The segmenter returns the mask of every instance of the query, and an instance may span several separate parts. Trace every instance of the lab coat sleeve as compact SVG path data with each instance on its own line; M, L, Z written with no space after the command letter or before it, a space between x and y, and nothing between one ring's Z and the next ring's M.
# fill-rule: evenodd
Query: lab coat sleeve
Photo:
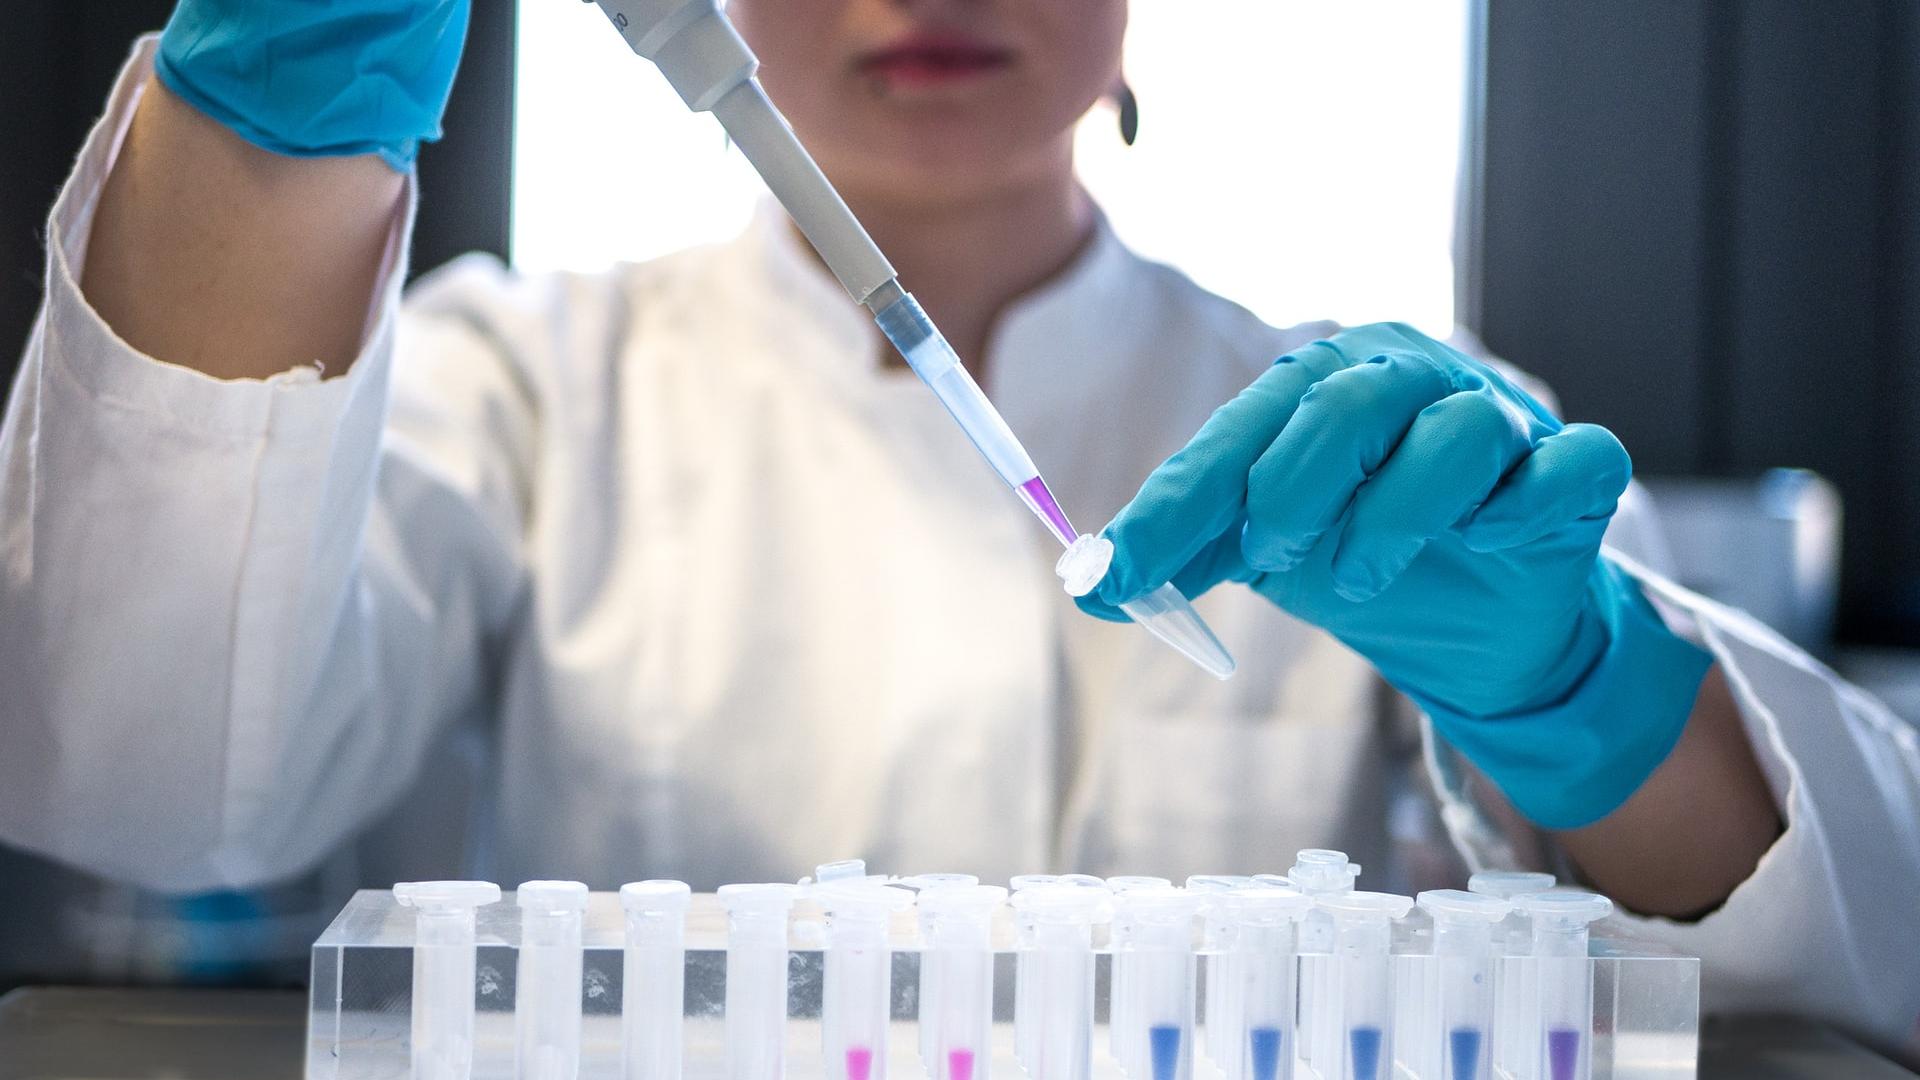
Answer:
M505 622L515 600L527 419L524 398L484 337L457 320L402 319L399 294L414 194L397 210L361 353L349 371L332 379L304 366L261 380L222 381L138 353L91 310L78 287L95 205L152 64L153 38L138 44L50 217L45 300L22 359L0 438L0 840L118 880L167 891L247 886L305 871L398 798L441 728L483 700L481 668L489 631ZM408 393L395 389L396 354L419 356Z
M1920 1060L1920 953L1911 936L1920 911L1920 739L1912 727L1756 620L1675 586L1615 549L1609 555L1635 576L1673 630L1709 649L1733 690L1743 721L1786 828L1752 873L1718 909L1693 922L1620 914L1610 931L1657 942L1701 959L1705 1012L1791 1012L1827 1020L1912 1065ZM1516 835L1510 810L1459 758L1434 739L1429 726L1427 747L1443 802L1443 817L1472 869L1524 867L1528 850L1553 852L1535 836Z

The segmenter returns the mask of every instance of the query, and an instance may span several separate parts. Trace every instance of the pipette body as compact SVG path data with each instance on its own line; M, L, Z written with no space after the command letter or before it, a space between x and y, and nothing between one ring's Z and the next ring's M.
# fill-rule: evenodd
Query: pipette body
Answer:
M916 300L899 283L895 271L810 156L754 77L759 62L713 0L596 0L634 52L653 61L686 104L695 111L711 111L851 297L870 310L883 333L944 406L995 471L1067 549L1082 541L1025 449ZM1121 607L1134 620L1218 678L1231 676L1234 662L1178 589L1168 584Z

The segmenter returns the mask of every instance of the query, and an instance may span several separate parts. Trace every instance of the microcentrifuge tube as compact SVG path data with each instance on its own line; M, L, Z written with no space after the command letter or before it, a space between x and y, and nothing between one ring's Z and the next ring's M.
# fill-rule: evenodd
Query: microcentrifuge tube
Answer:
M1495 970L1499 953L1494 938L1495 929L1512 909L1507 900L1459 890L1437 890L1418 893L1417 903L1433 919L1433 958L1437 976L1438 1032L1442 1045L1425 1049L1438 1052L1439 1068L1433 1073L1443 1080L1487 1080L1493 1075L1488 1060L1493 1047Z
M427 881L396 884L392 890L397 903L416 910L412 963L411 1014L411 1075L419 1080L466 1080L472 1074L476 977L476 908L498 902L502 892L496 884L479 881Z
M1145 594L1118 605L1125 614L1163 642L1176 650L1217 679L1229 679L1237 669L1234 659L1177 587L1168 582ZM1071 541L1054 568L1068 594L1078 597L1088 594L1106 574L1115 550L1110 540L1083 533Z
M1232 988L1228 1013L1221 1017L1222 1035L1235 1048L1230 1056L1218 1059L1228 1080L1291 1080L1294 1073L1297 965L1297 924L1313 908L1314 900L1291 888L1248 886L1228 892L1226 900L1234 932L1226 957L1226 977ZM1209 1002L1208 1032L1211 1036L1215 1019Z
M1014 906L1015 946L1015 1059L1022 1067L1031 1070L1031 1039L1038 1034L1038 1025L1028 1012L1039 1004L1030 987L1038 965L1031 956L1033 926L1029 911L1016 901ZM1010 892L1015 896L1030 889L1053 885L1060 877L1052 874L1015 875L1010 881Z
M685 960L684 941L685 914L689 903L690 886L680 881L652 880L622 885L619 894L625 914L622 1005L622 1052L625 1080L680 1080L682 1069L682 1040Z
M1228 1028L1228 1018L1237 1010L1232 1000L1233 988L1227 979L1226 953L1235 927L1225 897L1227 891L1252 884L1252 877L1237 875L1191 875L1186 880L1186 888L1200 897L1201 941L1204 992L1202 997L1204 1017L1201 1046L1208 1059L1223 1069L1238 1056L1238 1046Z
M816 887L814 897L826 912L828 920L823 967L822 1032L828 1080L886 1080L890 1024L891 958L888 935L891 914L912 907L915 894L900 888L863 881L841 881Z
M1121 1068L1134 1080L1188 1080L1192 1076L1195 956L1193 950L1193 922L1199 898L1183 889L1160 887L1135 889L1115 895L1116 923L1124 919L1128 927L1128 940L1114 951L1115 979L1132 999L1124 1014L1124 1023L1134 1026L1140 1035L1122 1042Z
M729 913L724 1011L727 1072L729 1080L784 1080L788 973L788 917L797 893L795 886L780 884L728 884L717 889L718 898Z
M1030 982L1016 990L1025 1000L1016 999L1016 1044L1030 1047L1024 1069L1032 1080L1090 1080L1095 980L1092 927L1108 914L1109 895L1104 888L1060 884L1036 886L1016 892L1012 901L1018 917L1031 924L1031 939L1021 955L1032 964ZM1019 1028L1024 1022L1031 1030L1023 1035Z
M1515 902L1526 910L1532 925L1531 963L1537 970L1540 1039L1536 1075L1543 1080L1589 1080L1591 1066L1592 976L1589 958L1589 924L1611 913L1612 903L1603 896L1581 892L1550 892L1520 896Z
M582 927L589 889L578 881L531 881L520 884L515 894L521 917L515 999L516 1075L523 1080L575 1080L579 1071L583 981Z
M1133 970L1110 959L1109 1000L1109 1048L1115 1059L1124 1062L1139 1058L1144 1052L1146 1035L1131 1012L1139 1000L1128 980L1132 978ZM1163 889L1171 886L1171 880L1161 877L1138 875L1122 875L1106 879L1104 885L1114 895L1142 889ZM1109 931L1109 950L1115 958L1131 939L1132 930L1128 912L1116 903Z
M918 902L924 933L920 973L920 1023L923 1057L930 1080L988 1080L991 1053L994 960L992 948L992 919L1009 894L1003 887L975 885L938 886L920 891Z
M1337 1042L1338 1055L1328 1060L1344 1060L1344 1068L1323 1069L1322 1073L1350 1080L1387 1080L1391 1073L1392 970L1390 952L1393 920L1405 916L1412 906L1413 898L1376 892L1353 891L1317 898L1316 904L1334 918L1333 980L1338 992L1314 1007L1337 1010L1342 1037Z
M1501 961L1495 985L1495 1014L1501 1018L1494 1030L1493 1060L1525 1077L1530 1077L1534 1033L1538 1025L1537 971L1533 965ZM1551 873L1515 871L1484 871L1471 874L1467 891L1510 902L1511 911L1494 932L1496 950L1504 957L1525 956L1531 952L1531 922L1523 909L1513 902L1520 896L1552 889L1557 881Z
M1298 950L1302 953L1299 994L1301 1022L1294 1051L1301 1062L1314 1068L1321 1076L1331 1076L1335 1070L1330 1063L1341 1060L1345 1039L1339 1027L1338 1008L1330 1003L1334 990L1333 944L1335 923L1329 911L1316 908L1304 918L1298 931ZM1327 849L1301 849L1287 877L1299 891L1313 898L1350 893L1361 866L1349 861L1344 852Z
M892 883L923 893L932 889L954 886L977 886L980 882L976 875L960 873L926 873L903 877ZM920 996L919 1005L920 1015L924 1018L937 1008L938 985L927 980L925 957L923 952L919 990ZM934 1059L933 1036L934 1026L922 1022L920 1026L920 1055L931 1071ZM918 909L920 937L923 943L931 939L930 911L923 906Z

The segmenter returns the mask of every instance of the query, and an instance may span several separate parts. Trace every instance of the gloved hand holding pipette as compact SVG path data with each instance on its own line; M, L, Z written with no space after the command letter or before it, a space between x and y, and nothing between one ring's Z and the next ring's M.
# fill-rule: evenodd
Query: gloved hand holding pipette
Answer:
M1600 554L1601 539L1631 472L1629 458L1614 436L1598 426L1563 423L1494 369L1403 325L1354 328L1283 357L1208 421L1186 446L1156 470L1104 533L1117 549L1107 576L1080 604L1093 614L1113 619L1118 604L1170 580L1190 597L1224 581L1242 581L1286 610L1337 635L1431 715L1438 733L1490 775L1525 814L1544 827L1571 828L1595 821L1623 803L1664 759L1684 728L1710 657L1669 631L1632 580Z

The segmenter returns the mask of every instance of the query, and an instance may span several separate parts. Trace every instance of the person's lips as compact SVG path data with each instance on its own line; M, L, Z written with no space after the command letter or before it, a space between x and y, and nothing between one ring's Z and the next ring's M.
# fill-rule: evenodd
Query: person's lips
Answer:
M992 74L1011 66L1014 60L1014 51L965 34L950 32L920 32L905 37L861 56L855 64L859 73L902 86L935 86L964 81Z

